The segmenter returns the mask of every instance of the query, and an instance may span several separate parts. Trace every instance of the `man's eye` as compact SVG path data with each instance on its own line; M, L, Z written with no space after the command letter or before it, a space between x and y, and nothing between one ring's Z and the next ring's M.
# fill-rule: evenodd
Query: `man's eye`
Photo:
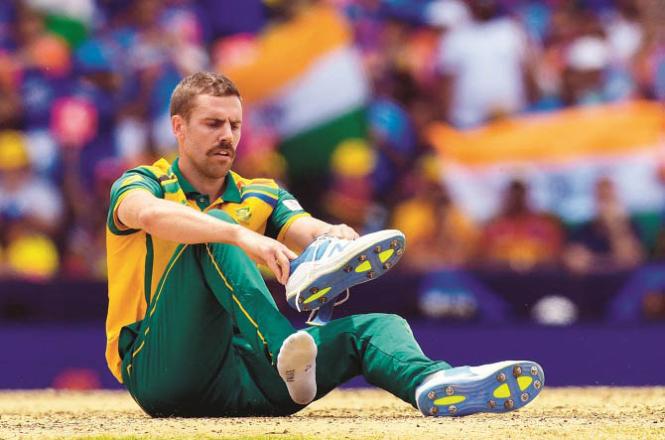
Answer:
M239 129L240 127L240 123L232 123L231 126L232 129L235 130Z

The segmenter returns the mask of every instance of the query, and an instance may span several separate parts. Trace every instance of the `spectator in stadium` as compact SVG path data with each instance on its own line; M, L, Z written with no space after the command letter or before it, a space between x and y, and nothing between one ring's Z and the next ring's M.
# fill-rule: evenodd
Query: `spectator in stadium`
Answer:
M122 87L119 98L123 118L120 127L125 135L134 135L133 141L140 153L157 149L162 155L172 152L174 146L169 132L168 105L170 93L182 76L188 74L190 69L198 70L207 65L207 56L194 42L200 43L200 25L193 18L192 31L173 32L180 27L174 18L187 16L186 11L182 11L155 0L139 0L123 17L121 13L119 19L124 19L124 25L113 29L112 39L119 50L124 56L119 61Z
M441 106L444 119L461 128L473 127L495 117L519 112L525 108L532 86L528 56L528 45L526 35L519 23L508 17L500 15L498 2L494 0L471 0L467 3L471 12L472 20L468 25L460 26L445 34L440 43L438 59L439 70L441 75Z
M5 131L0 134L0 214L5 219L20 219L24 222L29 223L36 231L49 235L57 233L61 225L63 210L63 206L61 197L57 190L48 182L35 175L32 171L24 138L19 132Z
M610 48L605 39L594 36L586 36L577 39L569 46L566 52L566 66L563 72L561 97L565 106L591 105L609 102L612 98L606 81L611 58Z
M98 162L94 170L94 182L91 187L84 185L81 173L81 152L77 149L68 149L63 151L62 158L64 170L63 192L69 208L68 228L64 233L64 250L62 258L61 274L68 278L106 280L106 245L104 236L106 216L102 209L91 210L90 206L108 207L110 201L108 189L114 180L122 174L123 162L115 158L106 159Z
M564 255L564 260L566 267L575 272L581 273L630 269L636 266L644 260L645 253L640 242L637 227L630 217L619 197L611 179L607 177L600 177L595 186L595 193L596 213L594 218L572 233Z
M564 239L564 234L559 220L550 214L538 212L531 206L529 199L528 186L523 180L514 179L509 183L504 196L501 211L489 221L485 228L481 239L482 247L478 253L479 262L490 267L507 268L518 271L526 271L538 268L551 267L557 264L560 258Z
M411 168L418 147L417 142L417 134L413 119L417 103L420 99L419 92L414 80L409 73L393 65L372 85L375 91L375 98L370 104L367 110L367 120L371 142L375 151L375 165L371 176L374 198L385 205L391 205L396 202L395 197L400 180Z
M405 268L423 272L444 268L461 266L469 262L475 251L478 235L477 228L469 218L463 214L454 203L442 182L438 159L431 155L424 155L413 172L413 196L403 201L394 208L392 226L404 232L408 242L409 252L405 253L402 264Z
M13 28L17 47L15 54L15 59L20 67L20 72L17 90L20 96L22 113L20 115L22 126L28 131L33 132L41 130L49 130L51 110L54 102L58 97L62 89L69 86L72 78L70 48L64 39L46 30L44 15L25 5L17 8L17 20Z
M662 101L665 100L665 30L663 29L661 16L662 10L657 3L651 3L647 2L642 5L644 8L641 15L644 26L643 43L639 51L635 56L631 68L635 75L636 81L643 96Z
M4 251L2 246L0 242L0 280L1 280L6 277L6 273L7 274L9 270L6 263L5 258Z
M56 274L59 265L58 254L53 239L60 230L63 213L63 204L59 192L48 182L35 175L32 171L24 139L20 132L0 132L0 224L1 238L6 244L5 250L7 267L9 275L34 279L42 279L49 278Z
M616 2L616 8L609 13L603 23L603 27L605 31L613 56L614 61L623 66L627 67L631 64L644 42L644 30L641 21L641 13L636 0L620 0Z
M15 19L15 11L13 3L9 2L2 2L0 5L0 130L17 128L19 120L21 103L19 94L17 92L17 72L20 70L18 64L12 54L15 49L15 42L11 31L13 23Z
M75 172L82 177L81 184L88 188L94 188L94 172L100 162L117 156L116 120L120 112L117 96L117 92L120 86L120 78L113 70L113 63L111 51L105 41L98 39L88 39L74 51L73 60L76 76L61 92L61 96L55 101L51 113L51 122L50 127L62 150L75 149L80 158L79 169Z
M376 162L376 156L374 150L363 140L345 140L336 148L331 157L331 174L330 179L331 183L323 198L323 208L327 217L346 224L358 230L362 230L372 202L372 187L370 178Z
M0 130L5 129L15 129L18 125L18 120L21 113L21 103L19 95L16 92L15 82L13 78L13 63L10 57L0 53Z
M438 0L412 3L368 0L332 2L347 12L355 39L353 46L360 50L373 87L368 102L370 145L376 154L376 164L368 184L375 189L372 194L354 193L356 185L347 178L337 180L334 196L353 196L384 212L377 223L385 227L386 213L398 201L403 177L414 169L414 159L424 147L427 123L442 116L460 127L472 127L500 114L510 114L524 110L548 110L641 97L665 99L665 49L659 5L632 0L579 2L500 2L496 0ZM83 190L91 197L96 186L98 165L119 159L130 163L147 162L152 154L169 155L173 150L166 109L170 90L183 75L206 68L212 41L222 35L234 35L249 22L210 16L210 8L229 8L231 3L212 0L137 0L12 1L0 1L0 130L20 130L28 142L32 173L46 179L51 191L61 195L66 148L78 148ZM312 6L313 0L255 2L252 33L262 28L268 8L275 20L288 20L299 10ZM47 236L78 256L88 239L76 223L69 223ZM67 116L71 110L95 123L70 123L80 138L90 137L78 146L62 137L60 122L75 120ZM257 172L256 161L270 174L272 165L289 170L280 157L258 154L248 168ZM93 213L82 209L80 221L88 226L96 224ZM537 61L538 94L532 86L532 61ZM431 92L443 82L444 99ZM525 106L539 95L544 96L529 108ZM234 1L244 8L250 2Z

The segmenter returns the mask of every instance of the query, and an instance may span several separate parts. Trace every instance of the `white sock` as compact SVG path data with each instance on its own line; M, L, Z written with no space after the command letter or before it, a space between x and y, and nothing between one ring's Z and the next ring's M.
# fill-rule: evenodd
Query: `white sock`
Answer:
M291 397L294 402L302 405L310 403L314 398L317 392L316 375L316 363L317 347L315 342L311 335L304 331L298 331L287 338L283 343L277 358L277 368L280 375L284 381Z

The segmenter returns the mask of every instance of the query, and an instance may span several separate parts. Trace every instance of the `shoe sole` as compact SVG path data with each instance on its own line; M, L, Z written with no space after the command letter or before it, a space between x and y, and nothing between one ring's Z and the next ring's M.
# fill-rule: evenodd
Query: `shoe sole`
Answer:
M403 254L405 246L405 237L399 230L385 230L363 236L357 240L357 244L330 262L330 268L302 282L297 286L291 286L287 282L287 302L299 311L308 311L316 309L333 300L347 289L353 286L378 278L394 266ZM310 263L304 263L294 273L301 269L308 270L305 265Z
M438 382L430 387L423 390L418 399L418 407L423 414L433 416L463 416L480 412L493 413L502 413L516 410L533 401L541 391L544 385L544 373L542 367L535 362L527 361L505 361L497 364L496 368L485 376L470 380L465 380L453 377Z

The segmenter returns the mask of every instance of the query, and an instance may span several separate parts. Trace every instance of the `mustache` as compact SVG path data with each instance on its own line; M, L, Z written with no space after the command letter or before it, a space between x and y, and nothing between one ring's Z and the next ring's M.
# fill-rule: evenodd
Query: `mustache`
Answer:
M216 145L210 150L209 150L207 154L212 155L216 154L220 152L225 152L229 154L229 156L234 157L235 155L235 150L234 150L232 142L222 141Z

